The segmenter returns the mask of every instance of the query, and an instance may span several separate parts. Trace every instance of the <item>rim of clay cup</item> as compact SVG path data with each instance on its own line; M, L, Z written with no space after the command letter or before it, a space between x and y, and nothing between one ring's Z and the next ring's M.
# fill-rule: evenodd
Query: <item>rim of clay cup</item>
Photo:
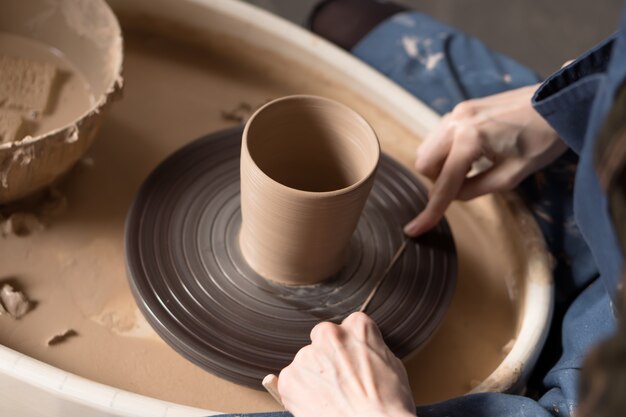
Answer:
M375 130L371 125L360 113L348 106L340 102L325 97L305 94L298 94L281 97L273 100L265 104L256 110L246 123L242 135L242 150L252 162L253 169L259 172L263 179L269 182L273 185L289 193L298 194L300 197L319 198L345 194L353 190L358 188L368 181L375 173L379 164L381 151L380 142ZM345 187L338 189L326 191L311 191L294 188L286 185L272 178L260 168L248 149L248 135L250 126L254 121L258 115L268 107L280 102L306 99L326 102L344 109L350 113L371 132L374 141L375 161L365 175L361 176L359 180Z

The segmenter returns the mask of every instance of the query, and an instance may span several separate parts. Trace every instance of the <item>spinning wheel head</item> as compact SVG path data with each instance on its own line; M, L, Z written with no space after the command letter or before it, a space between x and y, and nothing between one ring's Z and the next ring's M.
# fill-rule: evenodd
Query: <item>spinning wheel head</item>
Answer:
M402 226L426 204L426 190L411 173L388 156L382 154L373 187L350 243L347 262L333 278L311 286L285 286L264 279L249 266L242 255L239 244L241 222L240 199L240 155L242 130L238 128L208 135L182 148L157 167L142 186L128 215L125 240L130 285L140 309L160 336L182 355L210 372L234 382L259 389L264 376L278 371L288 364L299 349L310 342L309 333L314 325L325 320L338 322L360 307L390 263L394 253L403 241ZM453 240L447 223L443 220L431 233L409 243L403 255L395 264L366 310L379 326L387 344L396 355L404 358L425 343L440 324L453 295L456 279L456 258Z

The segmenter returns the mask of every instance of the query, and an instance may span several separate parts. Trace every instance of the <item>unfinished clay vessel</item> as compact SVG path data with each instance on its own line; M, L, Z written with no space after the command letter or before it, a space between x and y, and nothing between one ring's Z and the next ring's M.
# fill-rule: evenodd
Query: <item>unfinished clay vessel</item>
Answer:
M320 97L299 95L278 99L263 106L250 118L243 132L241 159L241 196L242 226L240 234L240 246L245 259L254 270L267 279L289 285L304 285L315 284L332 276L345 264L348 246L373 183L380 152L378 140L374 131L364 118L343 104Z

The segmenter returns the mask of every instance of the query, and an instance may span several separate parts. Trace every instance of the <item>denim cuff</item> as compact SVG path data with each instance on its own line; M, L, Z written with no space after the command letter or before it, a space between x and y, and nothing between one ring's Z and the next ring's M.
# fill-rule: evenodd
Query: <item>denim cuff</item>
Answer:
M559 135L575 152L580 153L583 145L584 133L587 129L591 109L597 93L606 75L615 37L613 36L598 45L570 64L561 69L544 81L532 98L532 103L536 111L556 130Z

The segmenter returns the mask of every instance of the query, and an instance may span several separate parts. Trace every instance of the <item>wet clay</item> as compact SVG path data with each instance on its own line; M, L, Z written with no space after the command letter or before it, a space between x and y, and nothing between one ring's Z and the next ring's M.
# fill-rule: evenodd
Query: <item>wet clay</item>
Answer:
M360 115L341 103L315 96L290 96L270 102L257 111L247 123L243 133L241 156L241 210L243 218L240 237L240 247L247 262L255 271L267 279L287 285L312 285L329 278L346 264L348 246L374 181L380 148L375 132Z
M9 97L4 102L0 96L0 113L3 109L20 110L23 120L23 125L16 140L20 140L27 135L34 136L46 133L63 127L83 116L95 105L95 97L89 84L85 78L80 72L65 56L61 51L37 41L21 36L0 31L0 57L13 60L17 58L24 67L35 67L31 76L42 79L37 87L41 89L49 89L45 93L45 98L37 97L35 93L27 91L21 93L36 97Z
M19 319L25 315L31 308L31 303L23 292L16 290L9 284L5 283L0 289L0 302L2 306L1 312L6 312L14 319Z
M258 103L289 94L318 94L341 101L361 113L375 128L383 150L410 168L419 139L400 128L392 115L319 74L266 52L221 37L196 48L185 43L198 37L188 36L180 28L160 34L138 32L138 24L130 23L125 32L125 78L127 82L123 100L114 105L90 154L94 164L78 166L61 187L67 198L67 210L41 231L25 237L11 236L0 240L0 276L16 276L30 298L38 301L38 306L18 322L0 317L0 343L65 370L105 384L170 401L222 411L264 411L278 408L268 394L224 381L188 361L159 339L140 315L128 286L123 249L124 218L140 185L155 167L175 150L204 134L234 125L222 118L222 111L233 109L241 102ZM514 335L517 322L515 297L518 281L525 273L524 254L513 215L490 196L468 203L454 203L446 215L455 237L459 266L457 290L444 322L432 339L407 364L415 399L422 404L466 393L472 380L481 381L504 359L502 349ZM51 336L70 327L80 335L52 347L46 345ZM170 34L181 36L185 42L170 40ZM140 21L155 28L148 19Z

